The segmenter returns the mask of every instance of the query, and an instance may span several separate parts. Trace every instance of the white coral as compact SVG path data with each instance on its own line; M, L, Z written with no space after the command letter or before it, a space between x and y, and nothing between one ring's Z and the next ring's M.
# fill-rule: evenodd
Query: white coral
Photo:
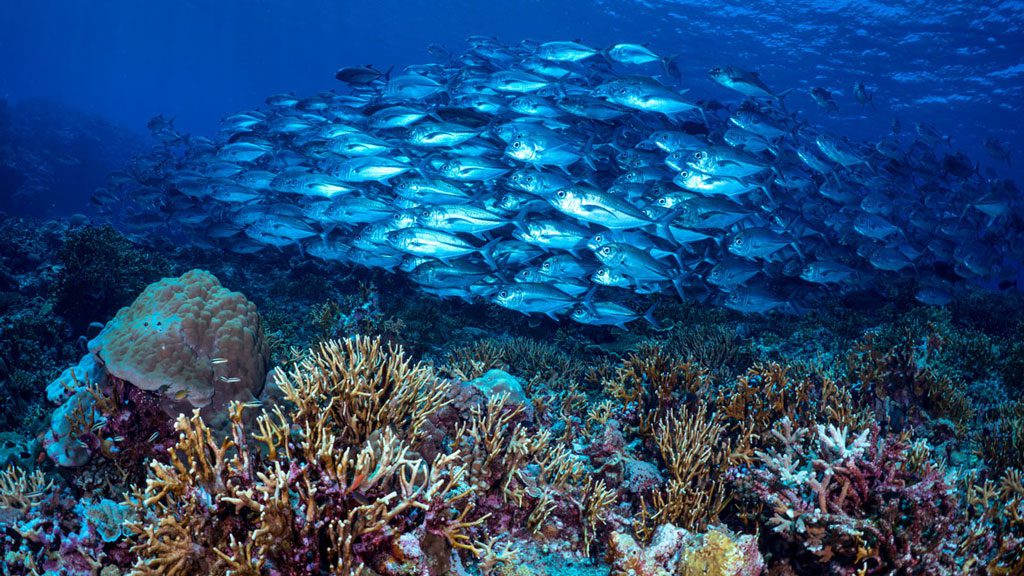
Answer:
M858 457L868 448L870 430L866 429L860 432L856 437L850 438L850 430L845 426L839 428L832 424L826 426L819 424L817 428L819 449L823 457L829 457L832 463L837 463Z

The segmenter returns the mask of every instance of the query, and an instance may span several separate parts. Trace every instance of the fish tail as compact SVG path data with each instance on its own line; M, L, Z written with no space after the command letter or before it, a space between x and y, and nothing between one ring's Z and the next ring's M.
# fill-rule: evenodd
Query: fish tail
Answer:
M498 236L488 242L482 247L479 250L486 264L493 269L497 269L498 267L493 257L493 253L494 249L501 240L501 236Z
M676 54L671 56L663 58L661 61L663 67L665 71L669 76L678 81L681 80L681 72L678 65L678 61L681 55L682 54Z
M779 107L782 112L788 115L788 111L785 105L785 100L786 96L790 94L795 89L791 88L776 94L776 98Z
M642 317L649 323L654 330L659 331L664 330L661 324L655 319L654 314L657 302L653 302L648 308Z

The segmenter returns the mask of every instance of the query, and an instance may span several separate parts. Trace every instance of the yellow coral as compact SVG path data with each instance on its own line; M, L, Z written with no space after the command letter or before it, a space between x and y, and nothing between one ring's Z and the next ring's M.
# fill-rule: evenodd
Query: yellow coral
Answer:
M616 372L615 377L604 382L606 392L624 405L634 404L638 406L639 429L642 435L652 435L659 420L663 418L671 407L682 402L685 395L704 396L713 381L709 371L695 362L685 361L656 344L643 345L637 352L630 354Z
M467 470L458 452L426 460L412 449L426 417L445 403L446 389L425 366L412 365L399 348L384 348L378 339L355 338L348 341L324 343L279 380L284 396L293 404L262 411L256 420L260 432L251 436L246 432L245 405L235 402L228 409L230 436L219 440L196 411L190 418L180 416L175 426L180 435L166 463L153 462L145 490L130 499L141 519L131 527L135 535L133 550L139 557L133 576L177 576L187 574L256 574L265 563L287 562L294 547L327 543L318 556L333 574L353 576L368 568L355 551L366 538L393 538L395 525L406 527L432 510L432 527L451 547L479 554L482 550L467 533L487 516L473 518L468 504L455 514L455 504L469 493L464 486ZM265 446L259 451L249 444L250 437Z
M342 443L357 445L367 440L373 432L384 427L393 427L409 439L418 439L422 425L428 416L448 403L450 384L435 377L430 368L419 363L413 364L400 345L384 345L380 338L357 337L323 342L303 360L295 364L287 371L276 369L272 376L288 401L295 405L296 412L293 418L296 422L315 423L322 429L330 422Z
M677 575L682 576L734 576L740 573L746 560L743 552L734 540L726 533L717 529L712 529L703 536L703 540L700 546L687 549L681 554Z
M648 513L648 504L644 501L639 525L641 538L650 532L652 524L673 523L688 529L701 528L715 520L725 505L727 496L726 485L722 479L728 468L748 458L750 437L749 430L732 439L726 438L724 425L721 418L709 413L707 404L701 402L695 411L672 411L659 423L656 437L661 454L669 473L669 479L666 487L654 493L649 506L654 512Z
M24 511L36 506L46 497L46 493L52 486L52 481L47 481L41 470L29 473L12 464L5 470L0 473L0 507L4 507Z

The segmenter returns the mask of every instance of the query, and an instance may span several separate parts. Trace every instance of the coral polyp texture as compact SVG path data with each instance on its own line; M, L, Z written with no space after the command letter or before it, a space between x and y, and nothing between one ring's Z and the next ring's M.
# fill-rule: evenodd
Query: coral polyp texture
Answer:
M473 305L428 303L394 276L348 279L327 269L306 271L310 281L296 284L285 261L271 257L254 269L229 259L151 285L112 318L97 318L85 356L85 338L57 354L35 381L21 428L0 435L0 573L13 575L254 576L666 576L941 575L1010 576L1024 574L1024 390L1020 385L1020 302L1003 303L997 319L978 312L982 294L942 309L910 308L821 317L744 317L695 305L664 304L659 326L624 332L614 328L552 327Z
M177 278L166 278L148 286L131 305L121 309L88 344L89 350L111 376L124 380L143 390L155 392L176 401L183 401L197 408L208 408L213 413L222 412L231 401L250 401L259 395L263 387L269 362L269 351L258 310L243 294L225 289L215 276L202 270L192 270Z

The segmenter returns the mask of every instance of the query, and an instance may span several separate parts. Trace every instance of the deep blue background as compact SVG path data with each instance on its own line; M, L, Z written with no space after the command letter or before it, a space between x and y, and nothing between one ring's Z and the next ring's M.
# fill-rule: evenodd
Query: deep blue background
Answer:
M665 54L681 54L685 85L694 99L735 97L706 79L706 70L714 65L733 64L756 70L775 90L797 89L786 101L811 120L855 138L876 139L888 132L893 117L900 117L905 135L917 121L926 122L953 136L954 145L1005 174L1020 175L1019 167L998 166L980 147L986 137L1001 138L1016 155L1022 148L1021 116L1024 111L1024 3L908 1L886 3L785 0L765 2L718 2L641 0L551 1L385 0L376 2L251 0L0 0L0 96L13 102L34 97L56 100L143 133L148 118L160 113L175 117L179 129L212 136L222 115L259 106L268 94L292 91L300 95L339 87L332 74L339 66L372 63L384 68L428 61L427 46L434 43L459 51L470 34L491 35L510 43L525 39L577 39L601 48L619 41L643 42ZM83 202L83 190L96 183L79 182L46 198L56 211L72 211ZM806 91L814 85L835 90L841 112L829 116L816 111ZM876 110L863 110L852 98L853 81L862 81L875 91Z

